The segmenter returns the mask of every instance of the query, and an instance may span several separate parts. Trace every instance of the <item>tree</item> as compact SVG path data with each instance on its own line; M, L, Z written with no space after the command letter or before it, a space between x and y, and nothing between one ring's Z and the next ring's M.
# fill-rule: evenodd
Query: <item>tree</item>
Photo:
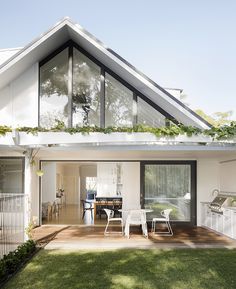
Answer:
M195 112L212 125L217 127L229 124L232 120L230 119L233 113L232 111L220 112L216 112L211 115L207 115L203 110L199 109L195 110Z

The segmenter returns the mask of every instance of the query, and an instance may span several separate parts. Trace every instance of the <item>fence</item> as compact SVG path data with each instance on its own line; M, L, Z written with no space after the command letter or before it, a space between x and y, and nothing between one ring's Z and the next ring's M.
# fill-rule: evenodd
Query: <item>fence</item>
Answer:
M22 194L7 194L1 193L0 196L0 259L6 254L16 249L18 245L22 244L24 242L25 232L25 228L24 224L25 222L24 218L25 214L26 195Z

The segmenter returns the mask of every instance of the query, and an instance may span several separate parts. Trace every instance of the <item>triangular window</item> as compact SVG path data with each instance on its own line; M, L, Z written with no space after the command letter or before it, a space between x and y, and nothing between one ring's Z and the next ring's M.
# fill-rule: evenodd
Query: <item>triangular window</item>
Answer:
M69 43L40 63L40 112L39 123L41 127L50 128L55 126L57 120L64 122L67 127L99 126L102 127L131 127L138 124L154 127L162 127L166 125L166 119L174 119L130 85L123 80L109 69L75 44L69 41Z

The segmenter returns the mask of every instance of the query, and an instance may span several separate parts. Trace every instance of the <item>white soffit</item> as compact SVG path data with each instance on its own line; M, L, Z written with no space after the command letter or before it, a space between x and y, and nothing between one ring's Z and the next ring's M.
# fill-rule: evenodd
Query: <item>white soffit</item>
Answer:
M96 58L102 63L146 96L156 103L164 110L184 124L196 126L200 128L207 128L210 126L192 111L144 75L107 47L77 24L75 24L67 18L65 18L48 31L32 42L1 65L0 66L0 89L14 79L30 66L46 57L50 53L70 39L71 39Z
M12 48L4 49L0 49L0 65L9 59L15 54L21 50L23 48L21 47L17 48Z

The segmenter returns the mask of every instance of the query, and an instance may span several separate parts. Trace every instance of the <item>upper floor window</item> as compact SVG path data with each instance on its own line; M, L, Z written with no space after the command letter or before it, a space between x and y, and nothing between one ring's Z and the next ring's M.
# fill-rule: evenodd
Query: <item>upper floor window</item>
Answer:
M145 101L142 98L138 97L137 100L137 122L138 124L142 124L146 126L155 127L164 127L166 124L166 117Z
M67 48L61 52L40 67L40 125L43 127L49 128L55 125L55 120L57 119L64 122L67 126L68 122L68 71L69 67L68 60L68 48Z
M100 125L100 102L101 80L101 70L99 66L98 66L87 57L80 52L74 48L73 51L73 83L72 106L72 120L73 126Z
M133 124L133 92L126 87L106 72L105 77L105 123L106 127L109 126L120 126L120 127L124 126L131 127Z
M93 61L91 57L83 53L72 44L68 44L66 48L57 54L40 64L40 115L39 119L41 127L50 128L56 125L56 120L63 121L67 127L84 126L102 126L131 127L137 124L141 124L154 127L161 127L166 125L166 116L159 112L156 108L145 101L145 96L139 97L133 89L126 86L124 81L113 75L113 73L108 73L106 68L96 60Z

